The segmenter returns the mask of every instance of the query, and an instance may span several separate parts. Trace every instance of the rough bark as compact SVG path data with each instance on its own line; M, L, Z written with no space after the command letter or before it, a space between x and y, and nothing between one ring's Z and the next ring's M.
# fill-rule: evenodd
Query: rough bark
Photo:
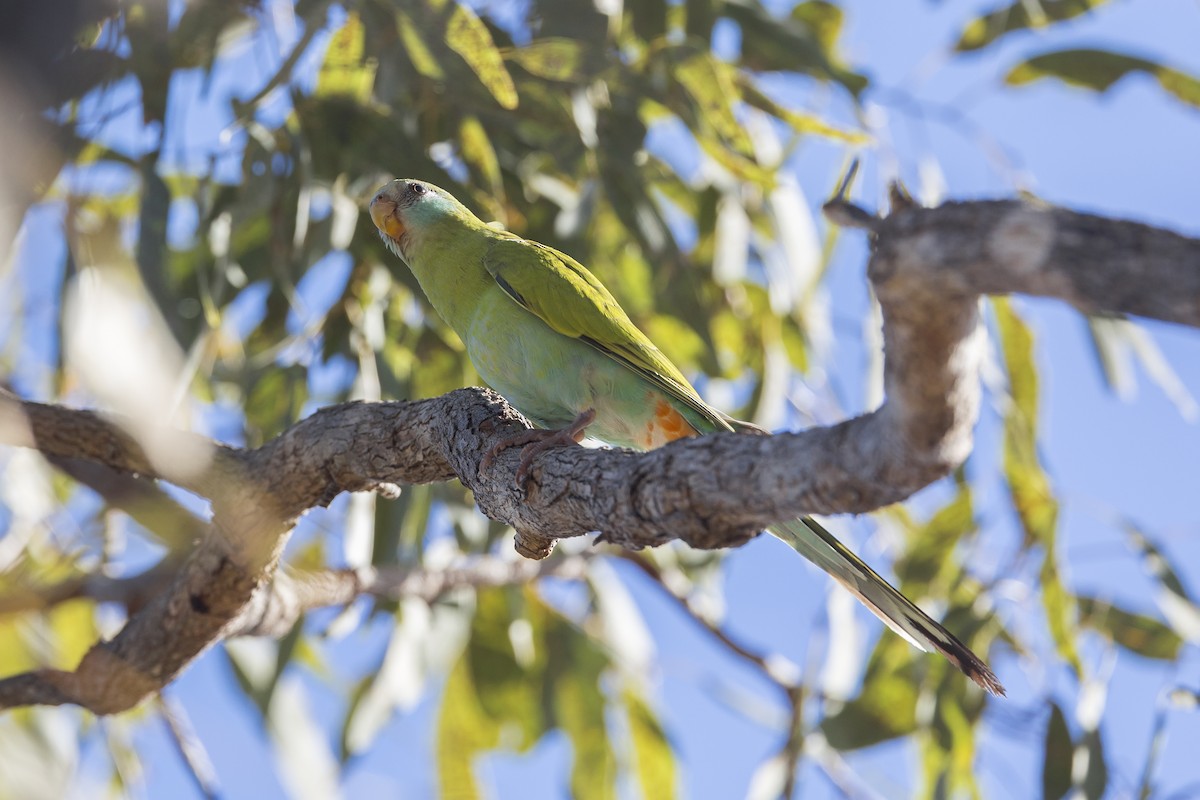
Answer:
M114 418L0 395L0 443L36 448L51 458L93 461L131 477L167 480L212 500L212 519L180 537L200 541L159 589L111 642L97 643L73 672L46 670L0 679L0 709L34 703L76 703L102 714L126 710L161 688L209 645L233 633L280 633L313 603L341 603L372 588L379 575L331 572L305 578L274 576L278 557L297 516L345 491L395 492L400 484L461 479L486 515L514 526L522 554L544 558L559 538L599 531L606 540L633 549L679 539L701 548L738 546L772 522L809 513L862 513L899 501L950 471L967 457L980 400L978 300L981 295L1014 292L1057 298L1087 312L1126 313L1200 327L1200 241L1132 222L1117 221L1018 201L958 203L931 209L904 207L880 219L838 200L825 209L832 219L871 231L874 245L867 273L883 310L886 402L877 410L834 426L766 437L726 434L681 441L647 454L565 447L539 455L525 490L513 483L519 452L507 450L481 471L483 455L528 424L494 392L470 388L425 401L341 405L323 409L257 450L239 450L181 432L163 432L179 448L202 455L183 465L160 463ZM428 596L448 580L474 580L461 575L395 579L398 590ZM83 582L53 597L145 588L149 578L119 585ZM519 581L538 571L514 566L496 580Z

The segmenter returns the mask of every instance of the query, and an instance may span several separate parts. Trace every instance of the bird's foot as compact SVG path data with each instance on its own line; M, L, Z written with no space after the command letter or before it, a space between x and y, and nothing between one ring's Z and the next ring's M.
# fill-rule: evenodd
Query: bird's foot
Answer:
M554 447L578 444L584 436L586 429L596 418L596 409L588 409L577 416L575 420L565 428L554 430L531 429L503 440L491 448L481 461L481 469L487 470L498 454L506 449L519 446L523 448L521 460L516 473L516 483L519 489L524 487L534 459L543 452Z

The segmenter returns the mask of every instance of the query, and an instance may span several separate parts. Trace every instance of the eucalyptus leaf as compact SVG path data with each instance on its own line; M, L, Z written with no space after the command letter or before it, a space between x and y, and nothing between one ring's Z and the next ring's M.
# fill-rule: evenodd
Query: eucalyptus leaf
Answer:
M1021 62L1008 73L1005 79L1010 85L1021 85L1047 78L1055 78L1070 85L1103 93L1130 74L1143 73L1155 79L1164 90L1186 104L1200 108L1200 79L1179 70L1145 58L1115 52L1093 49L1071 49L1044 53Z
M1006 35L1030 29L1043 29L1055 23L1070 20L1085 15L1106 4L1109 0L1038 0L1034 3L1027 0L1013 0L1015 1L974 19L966 25L955 49L962 52L979 50L992 44Z

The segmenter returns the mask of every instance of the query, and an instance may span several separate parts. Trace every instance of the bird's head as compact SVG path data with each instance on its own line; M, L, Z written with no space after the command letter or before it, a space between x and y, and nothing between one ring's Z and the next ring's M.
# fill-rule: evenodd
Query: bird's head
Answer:
M390 182L380 189L370 203L370 215L386 246L406 262L412 247L422 239L427 232L442 223L454 220L466 221L473 218L471 212L445 190L426 182L410 179L398 179Z

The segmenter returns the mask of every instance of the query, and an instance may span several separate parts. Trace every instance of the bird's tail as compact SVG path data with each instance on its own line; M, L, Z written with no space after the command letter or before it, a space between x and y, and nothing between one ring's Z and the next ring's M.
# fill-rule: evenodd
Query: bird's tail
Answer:
M962 642L893 587L813 519L804 517L771 526L768 530L831 576L856 597L895 632L923 651L938 651L982 688L993 694L1005 695L1004 688L990 668Z

